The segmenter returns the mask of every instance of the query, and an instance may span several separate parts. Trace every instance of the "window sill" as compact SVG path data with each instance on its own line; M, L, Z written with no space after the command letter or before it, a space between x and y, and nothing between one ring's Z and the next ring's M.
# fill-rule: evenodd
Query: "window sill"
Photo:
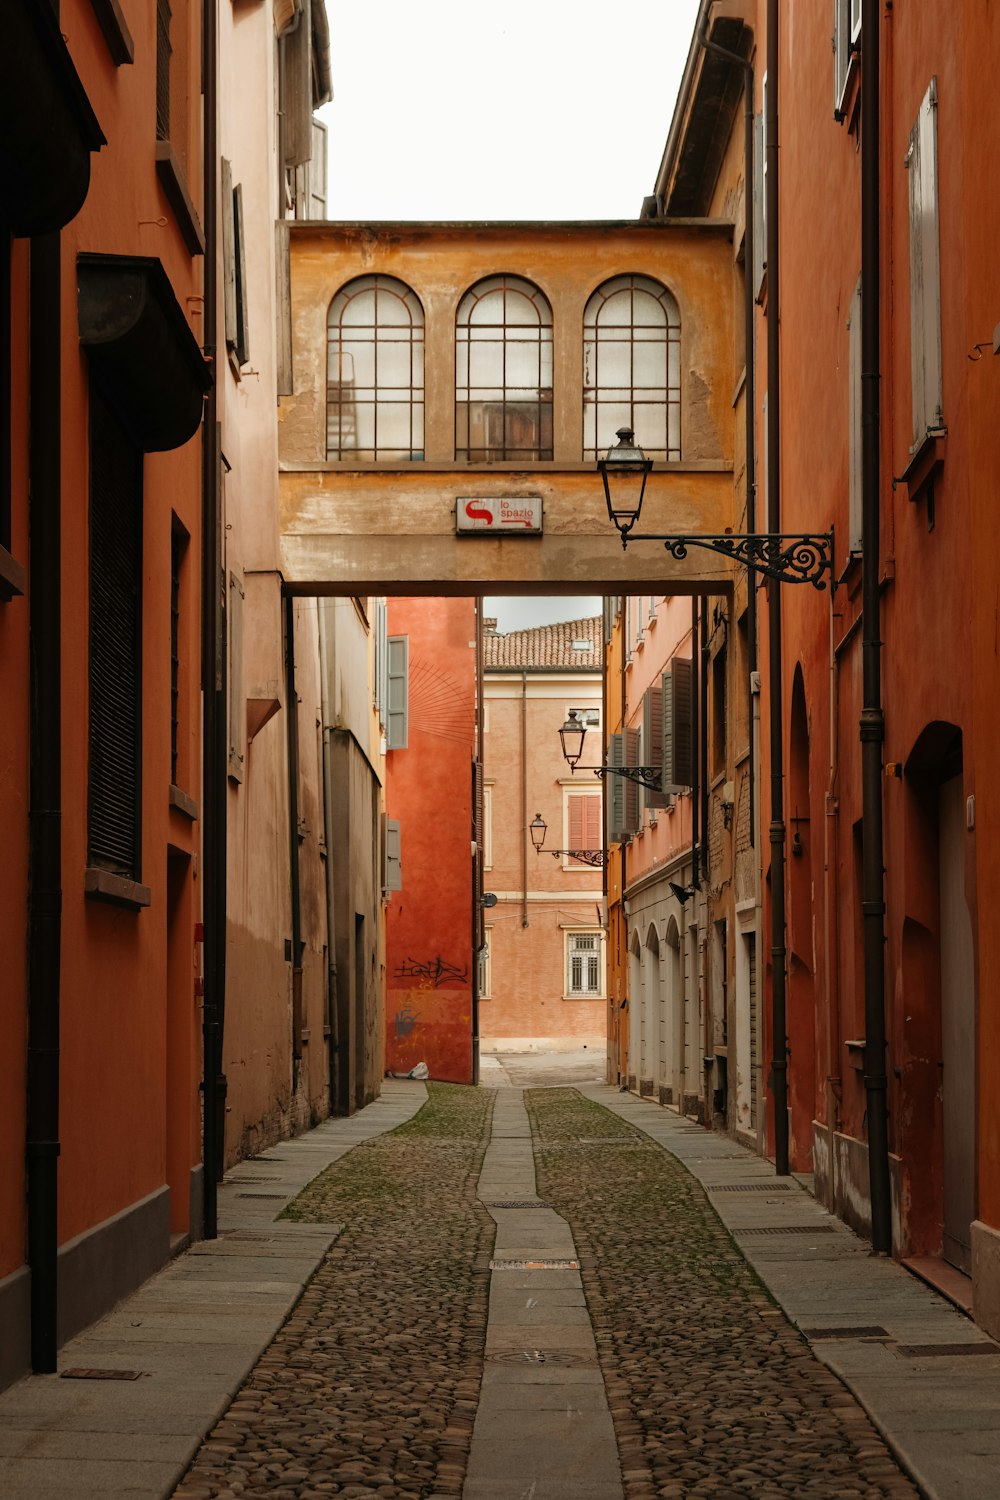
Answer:
M9 602L14 596L23 596L26 585L26 575L25 570L6 549L0 546L0 601Z
M116 66L129 65L134 62L134 44L118 0L91 0L91 4L97 19L109 53Z
M919 499L938 469L944 462L946 451L946 429L928 431L911 452L908 462L898 482L906 483L909 501L915 501Z
M199 810L197 802L185 792L175 785L171 784L168 793L168 801L171 809L190 821L197 821L199 817Z
M155 149L156 171L165 194L172 209L183 239L190 255L194 257L205 253L205 241L199 218L193 202L190 197L179 162L169 141L157 140Z
M590 1002L602 1002L606 1001L606 996L602 994L564 994L562 998L564 1002L577 1002L581 1001Z
M85 872L85 882L84 891L86 899L103 902L138 911L151 905L151 893L150 888L132 880L97 867L86 867Z

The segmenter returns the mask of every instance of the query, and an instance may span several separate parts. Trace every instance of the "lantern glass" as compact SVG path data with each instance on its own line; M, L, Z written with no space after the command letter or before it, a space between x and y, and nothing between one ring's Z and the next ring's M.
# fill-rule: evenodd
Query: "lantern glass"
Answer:
M606 457L598 461L597 467L602 476L609 517L621 534L624 543L629 532L639 521L647 477L652 467L652 461L647 459L642 449L635 443L632 428L624 427L617 431L618 442L609 449Z
M547 826L539 811L529 825L529 830L533 846L537 851L541 851L547 830Z
M559 734L564 758L573 769L581 758L587 725L579 718L577 710L571 709L567 720L559 730Z

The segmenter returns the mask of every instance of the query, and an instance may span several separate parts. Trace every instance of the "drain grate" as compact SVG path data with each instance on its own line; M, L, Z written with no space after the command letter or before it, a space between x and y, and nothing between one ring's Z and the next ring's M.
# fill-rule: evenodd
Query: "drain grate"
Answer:
M974 1343L953 1343L918 1345L898 1345L896 1352L902 1357L916 1359L930 1357L1000 1356L1000 1345L992 1342L976 1342Z
M714 1185L709 1186L708 1191L713 1193L724 1192L748 1192L752 1191L769 1192L787 1192L792 1191L791 1185L786 1183L778 1183L767 1181L732 1184Z
M493 1201L483 1200L483 1206L488 1208L507 1209L545 1209L549 1205L536 1200L497 1200Z
M575 1351L545 1350L506 1350L485 1354L485 1362L504 1365L551 1364L563 1367L596 1367L597 1362L596 1357Z
M808 1328L804 1327L799 1330L804 1337L812 1342L826 1340L879 1339L887 1339L891 1337L887 1330L879 1325L852 1326Z
M575 1259L540 1259L491 1259L488 1267L492 1271L535 1270L578 1270L580 1262Z
M61 1378L74 1379L135 1381L147 1373L143 1371L112 1368L90 1367L72 1367L60 1371Z
M813 1226L801 1225L754 1227L735 1227L732 1232L742 1237L787 1235L806 1236L821 1234L832 1234L836 1232L833 1226L824 1224Z
M227 1185L241 1185L258 1183L262 1184L275 1183L279 1180L275 1176L252 1175L245 1175L247 1176L233 1177L228 1179Z
M243 1192L235 1194L238 1198L245 1199L272 1200L286 1200L290 1195L284 1192L273 1193L257 1192Z

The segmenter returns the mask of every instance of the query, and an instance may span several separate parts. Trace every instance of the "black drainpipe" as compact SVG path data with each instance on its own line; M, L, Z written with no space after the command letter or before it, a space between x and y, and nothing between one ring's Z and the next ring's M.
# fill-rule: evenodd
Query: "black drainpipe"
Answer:
M699 842L700 838L700 812L699 691L699 596L692 596L691 645L692 675L691 753L692 759L691 816L691 838L692 886L697 888L700 882Z
M288 594L284 600L284 615L286 666L286 713L289 819L290 896L292 931L292 1041L293 1069L297 1075L302 1053L302 946L300 853L298 788L299 774L298 704L295 681L294 599ZM293 1077L293 1093L297 1082Z
M789 1173L789 1152L786 1005L785 827L783 803L783 719L781 611L781 584L772 580L768 586L769 654L769 730L771 769L771 942L772 966L772 1079L775 1119L775 1169L780 1176ZM767 50L768 106L765 125L767 168L767 434L768 438L767 523L769 532L781 531L780 477L781 458L780 435L779 248L778 116L779 76L778 20L779 0L767 0Z
M863 920L866 1030L865 1067L873 1250L887 1254L892 1250L891 1195L888 1154L885 997L884 986L885 916L882 788L884 727L881 687L879 569L880 565L879 502L880 480L879 428L880 372L879 319L880 308L879 39L879 0L863 0L861 73L862 271L862 450L863 707L860 722L862 790Z
M710 39L708 34L709 16L705 16L700 37L701 46L741 68L744 74L744 227L745 465L746 531L752 534L756 529L755 290L754 286L755 240L754 206L755 196L754 149L754 69L749 61ZM747 584L748 708L748 723L752 739L754 716L753 674L758 670L757 650L756 575L750 571ZM753 846L756 841L755 789L757 772L751 745L749 776L750 839Z
M227 722L225 699L225 629L221 503L221 437L218 420L217 297L216 293L218 161L217 76L218 31L217 0L206 0L203 11L204 173L204 355L212 374L203 420L202 526L202 693L203 697L202 876L204 998L203 1003L203 1151L204 1233L207 1238L217 1237L217 1184L222 1172L225 1079L222 1070L222 1035L226 978Z
M28 1261L30 1265L31 1359L34 1373L53 1373L57 1367L57 1296L60 1039L61 853L61 316L60 235L56 232L33 238L30 254L30 563L29 600L30 658L28 1024L26 1149Z
M700 761L699 772L700 794L700 826L703 872L706 878L710 876L709 861L709 773L708 750L709 698L709 664L710 658L708 616L708 596L702 596L700 602Z

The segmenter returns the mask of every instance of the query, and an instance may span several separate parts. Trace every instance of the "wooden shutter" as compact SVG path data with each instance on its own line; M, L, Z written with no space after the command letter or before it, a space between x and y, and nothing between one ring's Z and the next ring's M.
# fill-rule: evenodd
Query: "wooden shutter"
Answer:
M237 184L232 190L232 204L234 239L235 303L235 339L234 350L237 363L241 366L248 363L250 355L248 316L248 291L246 267L246 244L243 209L242 184Z
M755 299L759 302L762 297L763 285L766 266L766 244L764 156L764 116L762 111L756 114L754 120L754 171L753 194L754 229L754 248L753 283Z
M600 796L593 793L570 793L567 797L567 848L584 851L601 849L601 818L602 808ZM570 864L583 865L587 862L570 860Z
M387 636L387 748L392 749L406 748L408 744L408 636Z
M641 824L640 788L638 782L626 777L618 777L624 787L625 830L628 835L637 832ZM640 735L638 730L626 729L624 733L624 748L625 754L624 765L631 767L641 764L639 756Z
M246 726L246 713L243 676L243 608L244 592L241 582L235 573L231 573L229 581L228 615L229 661L228 687L229 691L229 731L228 774L231 779L242 782L244 771ZM295 712L295 700L289 704L289 712Z
M92 383L90 389L90 476L88 806L88 863L138 881L141 871L141 696L142 454L133 447Z
M626 779L615 774L604 778L607 795L607 840L609 844L622 841L625 836L625 791ZM609 736L608 753L608 765L613 768L624 764L623 736L619 733L614 733Z
M690 788L693 783L692 727L693 693L693 672L691 659L673 658L669 672L663 673L662 684L663 721L662 744L662 782L665 790L675 792Z
M385 724L388 695L387 610L386 598L376 597L374 601L375 698L375 705L383 725Z
M290 262L289 229L286 221L278 221L275 227L275 243L277 366L276 370L277 396L293 394L293 365L291 327Z
M324 220L327 214L328 137L327 128L322 122L312 118L312 154L308 169L309 183L309 191L307 207L307 217L313 220Z
M648 687L643 698L643 730L644 764L660 769L662 780L663 760L663 734L664 726L663 703L663 687L662 682ZM669 791L646 788L645 804L651 808L662 808L669 805Z
M297 167L309 161L312 151L312 61L311 48L312 26L310 0L301 0L297 24L284 35L282 53L283 69L282 106L284 118L284 166Z
M399 820L391 819L383 815L383 892L397 891L402 889L401 855L401 825Z
M222 229L224 311L225 336L227 347L232 350L236 348L237 334L236 279L236 235L234 219L234 200L231 165L227 158L221 158L220 190Z
M932 78L910 134L906 163L909 176L910 309L913 440L911 452L916 452L929 434L943 433L940 262L937 142L937 80Z
M849 528L848 545L850 553L860 553L862 549L862 425L861 421L862 399L861 376L861 307L862 291L860 277L851 300L848 323L849 343Z

